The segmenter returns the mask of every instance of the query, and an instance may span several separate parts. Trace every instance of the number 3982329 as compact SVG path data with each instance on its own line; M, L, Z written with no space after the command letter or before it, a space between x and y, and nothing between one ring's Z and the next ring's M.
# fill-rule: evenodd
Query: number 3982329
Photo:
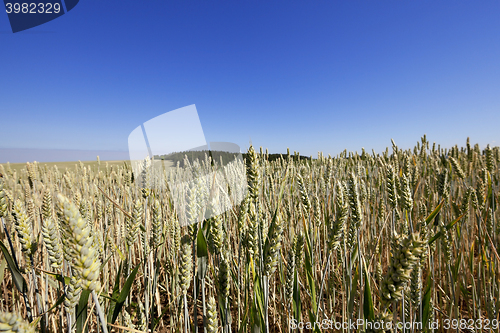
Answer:
M9 15L10 13L37 14L51 14L53 13L58 14L61 10L61 5L58 3L52 4L54 3L13 3L15 4L10 3L6 3L6 11Z

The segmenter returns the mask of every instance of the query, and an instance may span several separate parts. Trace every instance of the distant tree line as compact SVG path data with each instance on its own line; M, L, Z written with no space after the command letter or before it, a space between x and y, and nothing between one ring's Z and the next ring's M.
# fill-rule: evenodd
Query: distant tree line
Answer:
M240 155L239 153L228 152L220 151L203 150L199 151L191 151L177 152L169 154L163 155L155 155L153 158L167 161L171 161L175 167L178 162L180 167L185 167L186 155L189 163L193 163L195 160L204 161L207 154L209 157L210 155L213 165L214 161L220 163L221 157L224 165L232 161Z
M192 151L176 152L169 154L159 155L155 155L153 159L160 160L171 161L175 167L178 162L180 167L185 167L185 157L187 156L189 163L193 163L195 160L204 161L206 155L210 156L212 160L212 165L215 161L219 164L222 157L223 164L226 165L230 162L234 161L241 153L220 151L206 150L202 150L200 151ZM281 157L286 158L288 154L273 153L275 154L264 154L263 157L269 161L273 161L277 160ZM295 160L305 160L310 159L310 157L298 155L291 155L291 158ZM242 153L243 159L247 161L247 153Z

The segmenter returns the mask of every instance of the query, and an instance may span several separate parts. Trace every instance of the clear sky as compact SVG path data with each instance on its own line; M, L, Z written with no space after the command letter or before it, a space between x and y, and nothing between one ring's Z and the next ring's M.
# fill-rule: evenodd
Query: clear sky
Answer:
M272 152L286 152L287 146L305 155L316 155L318 150L335 155L344 149L361 151L361 147L379 152L391 145L392 137L401 148L411 148L425 132L428 139L447 147L457 144L464 146L468 135L473 143L499 145L500 136L500 1L447 1L407 0L401 1L259 0L82 0L72 11L53 21L29 30L12 34L6 13L0 13L0 148L29 148L107 150L127 151L128 136L137 126L168 111L195 104L207 141L230 141L246 148L251 140L255 146L262 146Z

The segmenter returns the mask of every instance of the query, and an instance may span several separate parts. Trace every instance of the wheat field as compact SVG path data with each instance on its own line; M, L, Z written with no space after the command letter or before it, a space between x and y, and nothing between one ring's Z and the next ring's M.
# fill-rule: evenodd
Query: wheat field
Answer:
M133 173L129 164L97 162L65 169L34 162L15 169L0 164L0 242L0 332L253 332L491 332L498 332L500 284L499 258L500 228L498 208L500 149L488 146L483 150L477 145L443 149L423 136L413 149L402 150L394 143L381 154L345 151L334 157L301 158L298 152L271 159L268 153L251 147L244 156L245 186L244 199L221 213L191 224L182 223L181 214L200 216L201 206L189 205L186 212L177 211L168 186L154 187ZM205 155L204 160L184 164L188 168L216 166L219 162ZM195 198L204 194L194 188L188 193ZM229 186L228 191L234 194L238 190Z

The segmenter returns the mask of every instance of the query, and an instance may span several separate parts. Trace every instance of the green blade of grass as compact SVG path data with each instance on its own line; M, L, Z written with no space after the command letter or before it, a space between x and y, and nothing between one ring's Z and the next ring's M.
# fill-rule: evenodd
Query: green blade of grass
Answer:
M113 312L111 323L114 324L118 316L121 311L121 309L130 292L131 287L134 280L141 265L142 261L134 268L134 269L130 274L127 279L120 293L116 302L115 308Z
M375 315L373 302L371 289L370 284L370 280L368 272L365 262L363 258L364 274L365 285L364 294L363 308L365 319L366 319L372 322L375 320Z
M428 245L430 245L431 244L442 236L442 232L440 231L439 231L428 241ZM456 219L448 224L446 227L447 230L451 229L463 216L463 214Z
M77 316L76 323L76 333L82 333L86 322L87 321L88 311L88 300L91 293L91 291L89 290L82 290L78 305L77 304L76 312ZM88 326L86 326L85 332L88 332Z
M1 249L13 278L16 287L20 293L25 294L28 292L28 289L26 281L21 273L4 244L0 240L0 249Z
M115 281L112 293L111 300L108 312L107 321L111 323L112 317L112 313L113 315L120 292L119 290L120 284L120 280L123 263L123 261L122 261L117 272L117 274L115 278Z
M351 315L354 309L354 300L356 296L357 292L357 287L359 279L359 262L358 265L356 267L355 273L353 277L352 284L349 297L348 309L348 313Z
M431 274L429 274L427 278L426 287L422 301L423 314L422 315L423 318L422 323L422 327L425 332L427 329L429 320L431 316L432 310L431 301L430 303L431 297L431 289L432 283L431 278Z
M292 307L293 309L294 319L298 322L300 322L301 318L301 309L302 311L301 305L300 286L298 280L298 276L297 269L295 269L294 272L293 293Z
M0 284L2 283L4 278L5 270L7 267L7 261L4 259L3 259L0 265Z
M70 277L64 276L62 274L50 272L41 269L37 269L37 270L55 278L56 280L60 282L64 285L66 285L70 283Z
M425 224L428 225L429 225L432 220L434 219L441 209L444 203L444 198L441 202L435 209L425 220Z

